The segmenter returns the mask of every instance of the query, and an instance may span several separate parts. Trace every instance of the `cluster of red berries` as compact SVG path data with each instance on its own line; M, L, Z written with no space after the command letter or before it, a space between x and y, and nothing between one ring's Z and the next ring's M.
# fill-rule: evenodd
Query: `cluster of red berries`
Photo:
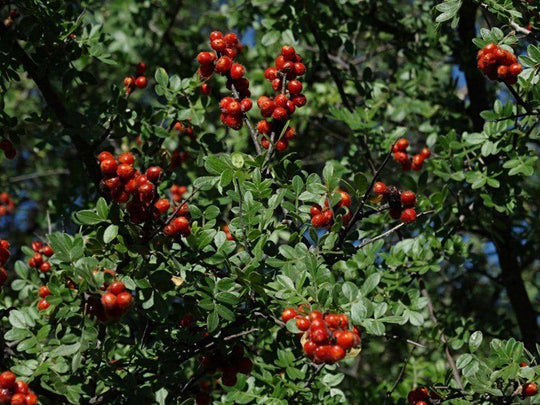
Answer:
M133 300L132 294L126 290L124 283L120 281L113 281L107 288L107 292L101 296L100 302L101 302L104 317L108 320L117 320L128 311L132 304Z
M111 153L104 151L98 155L101 171L105 178L101 181L103 188L109 190L113 201L120 203L127 203L126 207L132 222L138 224L142 223L152 218L158 218L170 210L170 202L166 199L158 199L157 186L160 182L163 171L160 167L156 166L149 167L144 174L134 168L135 157L129 152L123 153L116 160ZM164 228L164 232L169 236L178 234L189 235L190 231L189 221L186 217L186 213L190 211L187 206L179 211L180 215Z
M224 35L219 31L214 31L209 36L211 48L216 52L205 51L201 52L197 55L197 60L200 66L198 71L201 79L205 80L211 77L214 72L221 74L227 78L226 85L228 89L234 89L233 93L235 97L225 97L220 101L221 117L221 121L227 126L233 129L238 130L242 128L244 116L252 107L252 102L250 98L249 81L244 77L245 73L245 67L241 64L234 62L238 54L242 50L242 46L235 33L228 33ZM202 89L203 93L207 94L211 91L208 84L204 83Z
M382 197L389 205L389 215L394 219L400 219L402 222L407 223L415 222L417 218L416 210L413 208L416 204L416 196L414 192L410 191L400 191L394 186L388 186L381 182L375 182L373 189L374 193Z
M394 160L398 163L400 163L403 171L407 171L411 169L417 171L421 170L425 159L431 156L431 151L427 148L423 148L419 154L416 154L411 157L410 158L406 151L409 145L409 141L405 138L400 138L394 145L392 150L394 154Z
M10 160L15 158L17 152L13 144L10 140L6 139L2 139L0 142L0 148L4 153L5 157Z
M135 67L136 75L132 75L125 77L123 82L126 94L132 93L136 88L143 89L147 87L148 83L147 77L144 74L147 68L146 63L140 61Z
M8 193L0 193L0 217L10 214L13 212L15 208L15 204Z
M523 70L522 65L518 63L515 55L507 50L505 50L493 43L489 43L477 53L477 67L491 80L496 80L511 85L517 83L517 77Z
M184 186L172 185L170 189L171 196L173 201L178 202L182 201L183 197L183 195L187 193L188 190L186 186Z
M194 131L193 126L187 123L184 123L180 121L178 121L173 125L173 129L184 135L188 136L191 140L195 139L195 135Z
M42 272L45 273L49 272L51 268L51 264L43 257L50 258L54 253L53 249L48 245L44 244L39 241L34 241L31 246L32 250L36 253L28 260L28 264L30 267L37 268Z
M3 239L0 239L0 286L3 286L7 280L7 273L4 267L3 267L7 262L9 260L10 254L9 249L10 245L8 241Z
M38 402L38 398L29 388L26 382L17 379L16 375L10 371L5 371L0 374L0 404L5 405L36 405Z
M323 315L322 311L314 310L306 315L302 307L297 310L293 308L288 308L283 311L281 318L286 323L295 318L296 327L301 331L306 333L303 336L303 350L306 355L316 363L323 363L332 364L338 362L344 358L350 350L359 346L361 339L357 328L349 329L349 321L347 315L341 314L328 313Z
M4 24L7 28L12 27L15 22L15 21L20 15L20 13L15 9L11 9L8 16L4 21Z
M229 354L226 354L220 351L214 352L202 358L202 363L207 373L214 373L218 370L222 372L221 382L226 386L234 386L237 381L237 373L247 374L251 373L253 366L252 361L244 355L244 348L240 345L235 345Z
M343 223L346 224L350 221L352 215L350 209L352 200L349 194L342 190L338 190L338 192L341 196L340 200L333 209L329 208L328 200L325 201L324 208L317 204L312 206L310 210L311 220L312 225L316 228L326 227L330 227L333 222L335 212L340 209L344 210L345 212L343 216Z
M428 390L428 388L424 387L419 387L414 390L410 391L407 398L410 405L426 405L431 404L431 400L436 400L441 399L439 395L433 391Z
M51 295L50 288L46 285L44 285L40 287L38 291L38 295L41 299L39 301L37 305L38 310L41 311L46 310L50 305L46 298L47 296Z
M277 139L275 144L276 150L281 151L286 150L288 146L288 142L295 136L295 128L289 127L283 132L285 123L296 110L306 104L306 98L302 93L303 86L301 81L297 80L297 76L302 76L306 71L305 65L301 62L302 58L296 52L293 46L282 46L281 54L275 60L275 67L270 67L265 70L264 75L266 79L270 81L273 89L277 94L273 99L266 96L262 96L256 101L263 117L272 118L271 122L264 119L258 122L257 127L257 131L262 135L261 144L267 150L270 146L270 139L264 135L274 134L278 136L282 134L281 138Z
M226 225L223 225L222 230L226 235L226 239L230 241L231 241L235 240L234 236L231 233L229 229L229 227L226 223Z

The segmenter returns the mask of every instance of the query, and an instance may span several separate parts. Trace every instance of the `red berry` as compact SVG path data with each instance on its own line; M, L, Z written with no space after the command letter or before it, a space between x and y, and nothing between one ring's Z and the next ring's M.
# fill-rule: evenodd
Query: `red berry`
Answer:
M497 74L498 78L502 80L506 78L509 74L509 69L508 67L504 65L500 65L497 69Z
M197 56L197 60L200 65L208 65L212 64L215 60L216 59L216 55L214 53L210 52L200 52Z
M514 63L510 66L509 70L512 75L515 76L519 75L523 70L522 65L518 63Z
M140 89L143 89L147 87L148 82L146 77L144 76L140 76L136 78L135 82L135 86Z
M416 201L416 197L414 192L410 191L405 191L403 192L402 192L400 197L402 204L406 207L411 207L415 205Z
M291 61L295 60L296 53L294 47L285 45L285 46L282 47L281 54L287 60Z
M38 293L39 297L44 298L51 294L50 289L47 287L49 286L43 285L45 286L41 286Z
M286 308L282 313L281 317L282 321L286 323L291 319L295 318L298 315L295 309L293 308Z
M30 393L26 395L26 405L37 405L38 401L38 399L36 395L32 393Z
M101 162L100 167L102 173L107 175L111 175L116 174L117 166L117 164L115 160L111 159L108 159Z
M337 207L350 207L352 202L351 196L346 192L342 190L338 190L338 192L341 196L341 200L338 202Z
M297 80L292 80L288 83L287 87L289 91L292 95L297 95L301 93L303 86L301 82Z
M376 182L373 187L374 192L378 195L382 195L386 194L387 190L387 188L385 184L381 182Z
M227 56L221 56L217 61L215 66L215 70L216 72L224 74L230 71L232 66L233 66L233 62L232 59Z
M12 388L15 382L16 378L15 374L10 371L5 371L0 374L0 388Z
M130 152L125 152L121 154L118 159L119 163L124 164L132 165L135 161L135 159L134 155Z
M394 160L399 163L403 164L408 161L408 156L405 152L399 151L394 153Z
M214 32L210 33L209 38L210 40L221 39L223 38L223 36L222 32L218 31L212 31Z
M125 284L120 281L114 281L108 286L107 291L115 295L117 295L122 292L125 291Z
M44 298L38 302L37 307L39 311L42 311L47 309L48 307L49 309L50 303Z
M125 291L119 293L116 297L118 310L122 313L125 313L129 309L131 305L133 300L133 296L129 292Z
M307 101L306 97L302 94L300 94L296 96L292 99L296 107L301 107L305 105Z
M314 354L314 358L315 362L319 363L328 362L330 359L330 354L331 346L329 345L321 345L323 346L318 346L315 350Z
M101 304L102 304L105 311L112 312L116 310L117 310L117 296L109 292L108 292L101 296Z
M264 73L264 77L268 80L272 81L273 80L277 77L277 69L272 67L270 67L266 69Z
M272 116L274 119L279 121L284 120L287 118L287 112L284 108L280 107L276 107L273 112L272 115Z
M305 331L309 329L310 327L310 322L308 318L304 317L301 317L296 319L296 325L301 331Z
M26 395L29 392L27 383L21 380L17 380L15 384L15 388L14 389L15 393L18 393Z
M16 395L15 393L11 399L11 405L27 405L26 400L26 398L25 394L17 393Z
M318 319L318 320L322 320L323 319L323 315L321 311L317 310L313 310L308 316L311 322L312 322Z
M144 62L139 62L136 66L136 73L140 75L144 73L146 71L147 67L146 63Z
M154 183L158 182L163 171L161 167L157 166L152 166L146 170L145 174L148 180Z
M330 336L328 331L325 327L313 329L313 322L310 328L310 336L312 341L318 344L324 344L328 342Z
M430 149L428 148L423 148L421 151L420 155L425 159L429 157L430 157L431 153Z
M531 397L537 395L538 391L537 385L533 382L529 382L523 385L523 395L527 397Z
M276 150L281 152L282 151L286 150L288 146L288 141L286 140L281 139L277 141L275 145L276 146Z
M309 340L304 343L303 348L304 353L309 357L311 357L315 354L314 353L318 346L317 344L310 340Z
M294 73L298 76L305 74L306 70L306 68L304 64L300 62L294 64Z
M40 266L40 271L43 273L47 273L51 268L51 264L48 262L42 262Z
M322 214L317 214L312 217L311 221L312 225L316 228L319 228L324 226L327 224L327 220L324 214L320 213Z
M412 208L408 208L408 209L403 210L400 216L400 220L404 223L411 223L416 221L417 217L416 211Z
M423 163L425 158L420 154L417 154L413 156L412 163L413 165L422 166Z
M223 38L228 47L233 47L237 45L238 43L238 39L235 33L227 33Z
M337 345L333 345L330 350L329 357L330 361L333 363L338 362L344 358L346 353L344 349L341 346Z
M217 52L222 53L226 51L227 46L224 40L219 38L211 41L210 44L211 48L215 50Z
M401 151L405 151L408 147L409 145L409 141L405 138L399 138L395 145L398 150Z
M126 180L131 178L135 172L135 170L132 165L126 164L122 164L118 165L116 173L120 179Z
M201 86L201 90L204 95L209 95L211 92L211 86L207 83L203 83Z
M339 315L335 314L329 314L324 318L329 328L338 328L340 325L340 319Z
M239 79L244 75L245 71L245 69L243 65L236 63L232 65L232 66L230 69L230 74L231 78L235 79L235 80Z
M110 152L104 151L98 155L98 158L99 162L102 162L106 160L114 160L114 157Z
M155 207L161 215L162 214L167 213L170 207L170 202L166 199L159 199L154 205Z
M277 78L273 80L271 84L273 90L277 92L282 90L282 83L283 83L281 79L279 78Z
M181 216L179 217L178 217L173 220L173 224L177 231L178 232L185 236L189 236L191 232L189 221L186 217Z
M321 214L321 207L319 205L315 205L310 208L310 214L312 217L316 215Z
M354 347L355 343L355 336L353 332L351 331L346 330L341 333L337 338L337 344L343 348L344 350L348 350L353 347Z

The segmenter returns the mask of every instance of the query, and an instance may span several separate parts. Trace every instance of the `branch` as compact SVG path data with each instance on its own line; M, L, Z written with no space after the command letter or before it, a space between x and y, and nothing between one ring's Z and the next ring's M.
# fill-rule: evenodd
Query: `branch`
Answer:
M291 402L296 399L300 392L305 389L310 387L313 382L318 375L319 375L323 368L324 368L325 364L323 363L324 364L319 364L315 366L315 370L314 371L309 378L304 384L302 388L298 390L289 398L289 402Z
M408 224L405 223L400 223L382 234L379 235L375 237L364 242L357 246L357 249L360 249L380 239L384 238L394 232ZM430 210L419 214L418 213L417 218L419 218L425 215L427 215L434 212L435 211Z
M15 176L9 179L9 182L13 183L18 182L29 180L42 177L46 177L56 175L61 175L70 174L69 170L65 169L59 169L55 170L50 170L38 173L34 173L23 175Z
M510 85L505 82L505 84L509 91L511 92L517 103L521 105L530 115L534 115L533 111L529 104L525 102L516 90Z

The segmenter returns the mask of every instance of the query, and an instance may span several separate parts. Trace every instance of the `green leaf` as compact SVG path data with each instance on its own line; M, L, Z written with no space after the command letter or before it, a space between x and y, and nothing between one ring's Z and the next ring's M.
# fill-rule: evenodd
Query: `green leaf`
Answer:
M471 352L472 353L473 353L479 348L481 344L483 339L483 335L481 331L476 331L470 336L469 341L469 348Z
M155 75L155 82L165 87L169 86L168 85L168 81L169 81L168 75L165 69L161 67L160 67L156 70Z
M106 229L104 233L103 238L104 242L108 244L109 243L111 242L117 237L118 233L118 229L119 229L117 225L111 224Z

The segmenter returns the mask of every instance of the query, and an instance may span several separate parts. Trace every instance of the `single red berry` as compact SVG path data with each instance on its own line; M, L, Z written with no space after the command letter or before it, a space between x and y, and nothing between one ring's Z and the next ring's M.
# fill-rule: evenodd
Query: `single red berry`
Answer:
M233 65L233 63L232 59L227 56L224 55L217 60L215 67L215 71L219 73L225 74L228 73Z
M116 297L118 310L122 313L124 313L128 311L131 306L133 300L133 296L129 292L125 291L119 293Z
M159 181L160 177L163 171L161 167L157 166L151 166L153 167L149 167L146 171L145 174L148 180L154 183L160 182Z
M227 33L223 38L228 47L235 47L238 43L238 39L235 33Z
M292 100L294 103L296 107L300 107L304 106L307 102L307 101L306 97L302 94L300 94L292 98Z
M38 293L39 297L44 298L51 294L50 289L47 287L49 286L43 285L45 286L41 286Z
M293 308L286 308L282 313L281 317L282 321L286 323L290 320L294 318L298 315L295 309Z
M328 342L330 336L328 331L325 327L313 329L313 326L314 322L313 322L311 327L310 328L310 336L312 341L318 344L324 344Z
M26 398L26 405L37 405L38 401L38 397L33 393L28 393L30 394L27 394L25 398Z
M173 223L178 232L185 236L189 236L191 232L189 221L186 217L181 216L176 218L173 221Z
M303 88L303 86L301 82L297 80L291 80L287 85L287 87L289 91L292 95L299 95L301 92Z
M114 160L114 157L110 152L104 151L98 155L98 158L99 162L102 162L106 160Z
M26 395L29 392L27 383L21 380L17 380L15 384L15 388L14 389L15 393L18 393Z
M285 45L285 46L282 47L281 54L287 60L291 61L295 60L296 53L294 47Z
M311 357L315 354L314 353L318 346L316 343L310 340L309 340L304 343L303 348L304 353L309 357Z
M301 76L306 73L306 68L304 64L300 62L296 63L294 63L294 72L297 76Z
M416 201L416 197L414 192L410 191L405 191L403 192L402 192L400 197L402 204L406 207L411 207L415 205Z
M412 163L413 165L422 166L423 163L425 158L421 154L417 154L413 156Z
M395 145L399 151L406 151L409 145L409 141L405 138L399 138Z
M159 199L154 205L160 214L164 214L167 213L170 207L170 203L169 200L165 199Z
M101 303L106 312L107 311L112 312L117 310L117 296L109 292L108 292L101 296Z
M210 40L221 39L223 38L223 36L222 32L218 31L214 31L210 33L209 38Z
M50 303L44 298L38 302L37 307L39 311L41 311L45 310L50 307Z
M354 347L355 343L355 336L353 332L351 331L346 330L339 334L335 342L345 350L349 350L350 348Z
M338 202L337 207L350 207L352 202L351 196L346 192L342 190L338 190L339 195L340 193L341 198L342 199Z
M123 282L119 281L114 281L108 286L107 291L115 295L117 295L122 292L125 291L125 286Z
M277 78L273 80L271 84L273 90L277 92L282 90L282 85L283 83L281 79L279 78Z
M124 164L132 165L135 161L135 159L134 155L130 152L125 152L121 154L118 159L119 163Z
M403 210L400 216L400 220L404 223L411 223L416 221L417 217L416 211L412 208L408 208L408 209Z
M0 388L12 388L16 380L16 378L15 374L10 371L5 371L0 374Z
M146 63L144 62L139 62L136 66L136 73L139 75L143 74L146 71L147 67Z
M287 112L284 108L280 107L276 107L273 112L272 115L272 116L274 119L279 121L284 120L287 118Z
M245 69L243 65L236 63L231 66L230 71L231 78L232 78L236 80L241 78L244 74L245 73Z
M112 159L108 159L101 162L100 167L102 173L107 175L111 175L116 174L117 166L117 165L116 161Z
M277 77L277 69L272 67L270 67L266 69L264 73L264 77L268 80L272 81L273 80Z
M313 310L308 316L308 317L310 320L312 322L318 319L318 320L322 320L323 319L323 315L321 311L317 310Z
M334 363L338 362L344 358L346 354L345 350L339 345L332 345L330 351L330 360L333 364Z
M135 86L140 89L143 89L147 87L148 82L146 77L144 76L140 76L136 78L135 82Z
M426 159L430 157L431 153L430 149L428 148L423 148L421 151L420 155Z
M322 363L327 362L330 360L330 354L331 346L329 345L321 345L316 348L314 354L314 361L318 363Z
M386 194L387 190L387 188L385 184L381 182L376 182L373 187L374 193L378 195L382 195Z
M40 270L42 273L46 273L50 271L51 267L51 264L48 262L42 262L40 266Z
M528 367L528 364L525 362L520 362L520 367Z
M503 80L509 76L510 71L508 67L504 65L500 65L497 69L497 75L499 79Z
M197 56L197 60L199 64L203 66L206 65L210 65L215 61L216 57L215 53L209 52L200 52Z
M322 213L321 211L321 207L319 205L315 205L310 208L310 214L312 217L316 215L318 215Z
M17 393L13 395L11 399L11 405L27 405L26 401L26 397L25 394Z
M527 397L531 397L537 395L538 391L537 385L533 382L529 382L523 385L523 395Z
M277 141L275 145L276 146L276 150L280 152L286 150L288 147L288 141L285 139L281 139Z
M211 86L207 83L203 83L201 86L201 90L204 95L209 95L211 92Z
M300 317L296 319L296 326L302 331L307 331L310 327L310 322L308 318L304 317Z
M316 228L319 228L325 226L327 223L326 217L321 213L322 214L317 214L312 217L311 221L312 225Z
M135 170L132 165L126 164L122 164L118 165L117 170L116 172L119 178L123 180L127 180L131 178L135 172Z
M290 139L294 138L294 137L296 133L295 129L292 127L288 127L284 135L286 139L290 140Z
M509 70L512 75L515 76L519 75L523 70L523 69L522 65L518 63L511 64Z

